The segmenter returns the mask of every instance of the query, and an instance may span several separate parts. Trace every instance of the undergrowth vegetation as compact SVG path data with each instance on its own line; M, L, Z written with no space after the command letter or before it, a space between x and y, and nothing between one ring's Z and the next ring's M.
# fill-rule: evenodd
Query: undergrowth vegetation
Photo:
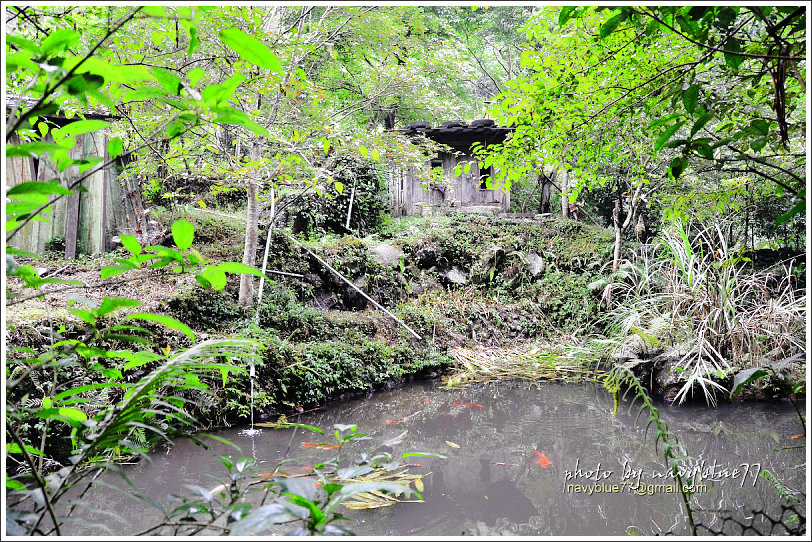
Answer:
M715 402L715 391L731 392L718 382L736 370L765 366L776 367L786 366L788 360L805 358L805 314L806 296L802 281L792 266L779 266L753 273L747 259L739 255L728 244L722 229L718 225L700 229L691 239L681 223L675 223L656 239L650 251L623 264L611 282L604 281L603 297L614 304L607 318L612 331L620 341L637 334L647 345L671 350L679 359L677 367L686 377L676 397L681 402L698 387L708 402ZM592 287L602 286L597 281Z

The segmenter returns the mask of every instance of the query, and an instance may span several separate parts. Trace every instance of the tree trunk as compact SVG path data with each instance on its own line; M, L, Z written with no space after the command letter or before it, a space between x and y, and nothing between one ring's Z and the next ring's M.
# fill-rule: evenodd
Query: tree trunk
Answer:
M249 266L255 266L258 234L259 206L257 199L258 190L257 183L249 181L247 189L247 210L244 252L242 263ZM243 274L240 279L239 306L250 307L254 305L254 279L252 275ZM261 154L261 144L259 138L255 138L252 143L251 150L251 161L259 161Z
M541 172L540 179L542 183L540 204L539 208L539 212L543 214L551 212L551 196L553 184L552 178Z
M622 229L620 220L621 201L619 197L615 201L615 206L613 210L613 224L615 236L614 246L613 263L612 269L614 273L618 270L620 257L622 234Z
M561 197L561 201L562 217L565 219L569 217L569 201L568 197L567 192L569 188L568 181L568 174L566 170L562 168L559 172L560 181Z

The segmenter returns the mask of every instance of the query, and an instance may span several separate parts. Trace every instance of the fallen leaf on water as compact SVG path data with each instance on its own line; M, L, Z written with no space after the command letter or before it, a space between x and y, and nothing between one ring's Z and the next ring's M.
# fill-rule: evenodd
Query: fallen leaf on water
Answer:
M333 445L318 443L308 442L304 442L302 447L314 447L324 449L337 449L341 448L341 445Z
M399 422L403 420L403 418L396 418L394 419L386 420L385 424L393 424Z
M552 464L546 456L546 455L538 451L534 451L538 459L538 464L543 468L547 468Z
M430 402L428 398L424 398L421 400L425 403L429 403Z
M484 405L480 404L465 402L455 402L452 404L457 405L461 405L478 408L484 408Z
M799 439L804 437L804 435L800 435L794 435L790 437L793 440Z
M414 480L414 484L416 489L420 492L424 492L424 485L421 479L419 478Z
M458 449L461 447L457 444L449 441L445 441L448 446L457 449Z

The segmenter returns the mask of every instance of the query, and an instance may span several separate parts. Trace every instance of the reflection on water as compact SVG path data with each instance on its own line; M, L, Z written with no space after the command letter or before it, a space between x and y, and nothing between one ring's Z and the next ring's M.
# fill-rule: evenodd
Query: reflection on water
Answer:
M427 473L422 503L403 503L385 508L344 512L354 522L349 528L358 535L624 535L632 525L646 534L687 533L679 493L667 492L675 487L659 452L653 449L653 429L644 437L646 416L638 420L622 411L613 417L611 396L597 384L544 384L538 389L522 383L504 382L455 391L437 389L435 383L420 383L360 400L330 405L329 409L299 415L295 421L328 429L335 423L354 424L373 439L349 442L341 451L342 466L350 463L357 452L388 451L395 457L406 451L437 452L447 457L410 457L412 473ZM722 509L737 517L750 517L752 509L781 510L775 489L757 474L760 468L769 470L788 487L805 494L805 449L772 450L800 442L789 438L803 430L790 403L775 403L724 405L717 407L660 405L660 413L683 444L704 479L696 485L695 508L704 524L710 524ZM250 436L236 428L216 434L240 446L242 454L222 442L212 442L208 451L185 439L127 471L141 492L165 504L167 493L182 494L184 482L212 488L224 482L225 472L216 454L254 456L261 470L271 471L281 459L294 457L296 465L311 465L331 453L302 446L305 441L319 440L315 434L302 429L266 429ZM83 497L85 502L119 514L119 519L89 514L86 519L104 522L116 534L134 534L160 519L154 508L137 509L131 500L109 490L98 490ZM388 442L407 432L401 443L383 445ZM92 528L87 534L105 534Z

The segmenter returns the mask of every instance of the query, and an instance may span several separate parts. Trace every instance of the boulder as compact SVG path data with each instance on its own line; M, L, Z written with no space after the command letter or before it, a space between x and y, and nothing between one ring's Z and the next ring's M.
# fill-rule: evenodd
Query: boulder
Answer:
M451 282L457 284L466 284L468 280L468 275L457 267L454 267L446 273L444 275L446 279Z
M527 264L528 270L531 275L535 277L543 273L546 267L545 259L537 254L533 253L529 253L526 257Z
M392 245L387 243L383 243L371 247L372 258L383 265L389 267L397 267L401 258L403 255L403 251Z

